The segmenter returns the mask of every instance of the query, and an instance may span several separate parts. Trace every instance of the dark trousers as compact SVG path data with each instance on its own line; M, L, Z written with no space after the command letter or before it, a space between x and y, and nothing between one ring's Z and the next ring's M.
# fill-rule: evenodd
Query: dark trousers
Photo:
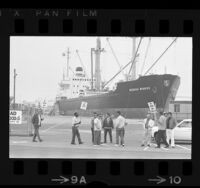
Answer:
M73 125L72 130L72 139L71 143L74 144L75 142L75 137L79 138L78 139L79 144L82 142L80 136L80 135L78 127L74 127Z
M156 141L157 142L157 146L160 147L161 142L161 138L162 139L165 145L168 146L168 144L166 140L166 130L158 130Z
M92 143L94 143L94 128L91 128L92 138Z
M112 144L112 129L104 129L104 143L108 142L107 141L107 133L109 133L110 141Z
M121 139L120 144L123 145L124 143L124 139L125 129L123 128L117 128L116 131L116 144L119 144L119 137Z
M37 139L36 138L37 136L40 141L41 139L39 133L39 127L38 126L34 126L34 129L33 140Z

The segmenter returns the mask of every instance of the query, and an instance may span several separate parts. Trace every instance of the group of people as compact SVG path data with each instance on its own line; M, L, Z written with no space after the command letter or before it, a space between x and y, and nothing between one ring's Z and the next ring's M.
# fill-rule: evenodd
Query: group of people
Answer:
M146 145L149 147L151 146L151 142L152 130L153 126L158 126L158 131L155 136L155 140L157 144L156 148L160 148L162 140L165 145L165 148L168 148L170 144L173 149L175 147L174 136L174 128L175 128L177 123L176 122L175 118L173 117L171 112L164 112L160 111L159 114L160 115L158 119L158 121L156 116L154 113L154 117L152 113L148 113L146 118L145 118L143 123L144 131L144 137L142 143L142 147ZM170 142L171 140L171 143Z
M107 134L109 134L110 139L110 143L112 143L113 142L112 131L115 127L116 131L116 145L119 145L124 146L124 139L125 131L125 127L127 124L127 123L124 117L122 116L120 111L117 111L117 117L114 124L114 122L113 119L110 114L111 113L106 113L105 118L100 114L97 114L95 111L91 120L91 126L92 144L95 146L107 143ZM77 112L75 112L72 121L72 139L71 144L75 144L75 137L77 137L79 144L80 144L84 143L81 141L79 130L79 126L81 123L81 121ZM104 132L104 140L102 143L101 139L101 135L102 129Z
M106 113L105 117L98 113L94 112L91 121L91 130L92 144L95 146L105 144L107 143L107 134L110 138L110 143L113 143L113 138L112 133L114 128L116 131L116 146L125 146L124 143L125 127L127 124L126 119L122 115L120 111L117 111L117 117L114 121L110 113ZM146 118L145 118L143 123L144 133L144 137L141 146L146 146L150 147L151 145L152 129L154 126L158 126L158 131L155 136L155 139L157 144L156 148L160 148L162 140L165 145L165 148L168 148L170 144L173 149L175 147L174 136L174 129L177 123L171 112L165 112L159 111L159 117L157 118L156 114L148 113ZM71 144L74 145L76 136L79 144L83 144L80 135L79 131L79 127L81 124L81 120L78 113L76 111L72 120L72 137ZM39 129L43 120L41 113L37 108L32 118L32 122L34 129L33 142L37 142L36 140L37 136L40 143L42 140L39 133ZM104 133L104 138L102 142L101 135L102 130ZM171 139L171 144L170 142Z

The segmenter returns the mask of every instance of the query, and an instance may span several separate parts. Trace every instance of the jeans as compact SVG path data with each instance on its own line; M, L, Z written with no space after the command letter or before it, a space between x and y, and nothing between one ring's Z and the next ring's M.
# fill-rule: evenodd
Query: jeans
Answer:
M123 128L116 128L116 144L119 144L119 137L121 139L120 144L123 145L124 143L124 139L125 129Z
M79 144L82 142L80 136L79 130L78 127L73 126L72 129L72 139L71 143L74 144L75 142L75 137L79 138L78 139Z
M104 143L108 142L107 141L107 133L109 133L110 141L112 144L112 129L104 129Z
M162 139L165 145L168 146L169 146L169 145L166 140L166 130L158 130L156 142L157 142L157 146L160 147L161 142L161 138Z

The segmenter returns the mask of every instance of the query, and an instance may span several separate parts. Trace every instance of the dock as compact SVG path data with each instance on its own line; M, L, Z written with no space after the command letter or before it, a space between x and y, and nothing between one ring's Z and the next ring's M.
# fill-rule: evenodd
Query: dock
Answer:
M40 135L44 142L32 142L32 136L10 136L9 145L10 145L9 158L54 158L63 159L74 158L93 159L91 158L100 159L191 159L191 144L177 143L175 148L164 148L164 144L160 149L154 147L157 145L152 141L151 147L141 147L141 143L143 138L143 134L142 119L127 119L128 124L125 129L125 147L115 146L116 136L115 130L113 130L113 143L110 143L109 137L107 137L107 144L97 146L93 146L91 139L91 132L90 117L81 117L82 124L80 125L79 129L82 141L84 142L81 146L76 139L76 145L71 145L71 141L72 133L71 126L72 116L45 116L42 126L40 129ZM102 130L101 139L103 143L104 135Z

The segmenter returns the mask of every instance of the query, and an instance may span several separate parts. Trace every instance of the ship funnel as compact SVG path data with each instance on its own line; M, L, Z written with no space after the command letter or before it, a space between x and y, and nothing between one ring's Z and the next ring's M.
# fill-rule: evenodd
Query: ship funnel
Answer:
M96 41L95 57L95 79L96 77L95 86L96 90L99 91L101 90L101 81L100 66L100 55L102 51L103 53L104 49L101 49L101 42L99 36Z

